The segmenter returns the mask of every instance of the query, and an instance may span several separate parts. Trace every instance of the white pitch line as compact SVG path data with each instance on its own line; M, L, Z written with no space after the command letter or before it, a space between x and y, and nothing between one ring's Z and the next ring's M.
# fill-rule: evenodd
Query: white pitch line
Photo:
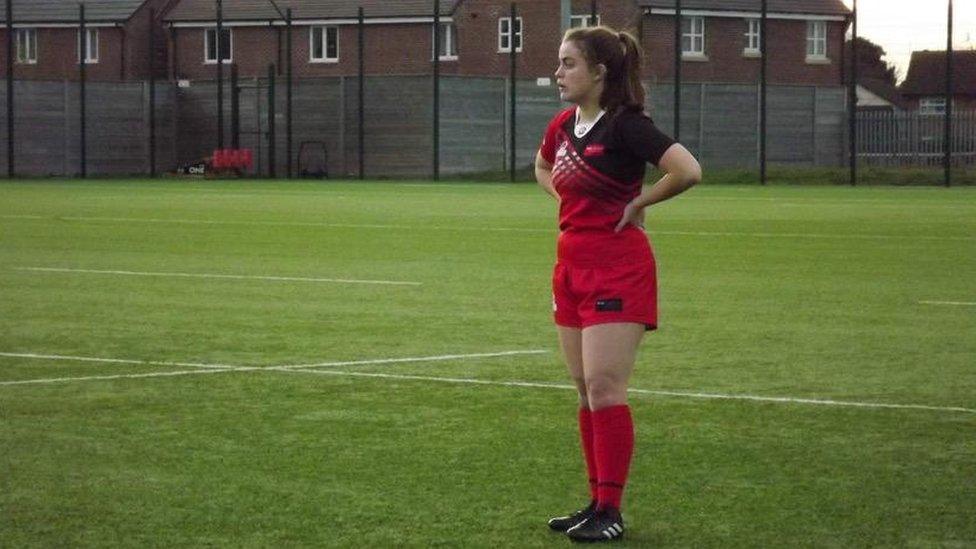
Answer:
M549 354L548 350L518 350L490 353L460 354L405 358L401 358L366 360L338 362L326 362L310 364L286 365L276 366L272 368L286 370L304 368L318 368L363 365L373 365L418 362L432 362L474 358L490 358L510 356L542 354Z
M829 406L892 409L910 409L934 411L949 411L976 414L976 409L907 404L877 403L789 397L768 397L749 395L665 391L632 388L627 391L633 394L703 399L740 400L786 404L804 404ZM575 386L571 385L516 381L496 381L467 378L456 378L425 376L327 370L296 369L290 368L279 371L308 373L326 375L381 378L465 384L569 390L577 390Z
M267 276L232 275L226 274L191 273L169 272L144 272L117 270L104 270L57 268L29 267L16 267L11 270L37 272L72 273L117 275L124 276L143 276L224 279L312 282L383 285L420 286L420 282L345 279Z
M290 371L296 368L327 367L425 362L430 361L458 360L549 353L544 350L520 350L491 353L482 353L442 355L427 357L410 357L334 362L290 366L286 365L265 367L259 366L252 367L231 365L149 361L126 359L104 358L56 355L25 353L14 353L0 352L0 356L6 357L53 360L110 363L176 367L190 367L199 368L198 373L259 371L264 370ZM183 375L192 375L194 371L178 371L157 373L51 378L0 382L0 386L75 381L102 380Z
M128 364L173 367L188 367L214 369L233 369L241 367L239 366L230 365L175 362L148 361L133 359L123 359L88 357L44 354L0 352L0 357L39 359L67 361Z
M650 236L659 235L688 236L750 237L769 238L796 238L819 239L836 239L843 240L847 239L868 240L886 239L905 240L916 239L920 240L947 241L969 241L976 240L976 236L945 236L923 235L894 235L872 234L837 234L815 233L776 233L754 232L732 232L656 230L651 229L647 231Z
M55 383L59 382L179 376L227 372L275 371L341 376L407 380L478 385L573 390L577 389L574 385L519 381L498 381L469 378L459 378L315 369L310 368L385 364L495 357L549 353L544 350L527 350L424 357L409 357L322 363L307 365L291 365L260 367L252 367L206 364L140 361L134 360L17 353L0 353L1 356L65 360L72 360L176 366L192 366L200 369L155 373L53 378L0 382L0 386ZM719 400L738 400L760 402L882 409L902 409L957 412L976 414L976 409L926 405L847 401L793 397L772 397L742 394L730 394L653 390L632 388L627 391L631 394Z
M976 306L976 302L968 302L946 301L918 301L919 304L939 305L962 306Z
M549 233L555 234L556 228L525 228L473 227L461 225L449 226L426 225L422 227L407 225L385 224L347 223L307 222L287 221L227 221L192 219L132 218L123 217L59 216L14 215L0 215L0 218L41 220L46 219L65 221L123 222L144 223L226 225L277 226L337 228L380 229L385 230L389 229L408 230L418 229L464 231L528 232Z
M0 215L0 218L23 219L47 219L67 221L92 221L154 223L221 225L287 226L309 227L413 230L436 230L523 233L535 233L556 234L555 228L485 227L474 227L462 225L427 225L421 226L382 224L355 224L304 222L248 221L215 221L211 220L105 217L70 217L14 216ZM692 231L658 230L648 229L648 235L722 237L791 238L846 240L844 239L869 240L887 239L900 240L956 241L975 241L976 236L945 236L908 234L904 235L860 234L792 233L745 232L723 231Z
M911 409L937 411L950 411L976 414L976 410L962 407L947 407L926 405L847 401L840 401L829 399L819 399L792 397L768 397L752 395L684 392L652 390L632 389L631 392L655 395L705 399L738 400L756 401L760 402L806 404L830 406L897 409Z
M95 376L71 377L36 379L12 381L4 381L0 382L0 386L24 385L33 384L47 384L78 381L105 380L127 379L136 378L169 377L193 375L261 370L263 368L218 368L186 370L166 372L159 372L139 374L126 374Z

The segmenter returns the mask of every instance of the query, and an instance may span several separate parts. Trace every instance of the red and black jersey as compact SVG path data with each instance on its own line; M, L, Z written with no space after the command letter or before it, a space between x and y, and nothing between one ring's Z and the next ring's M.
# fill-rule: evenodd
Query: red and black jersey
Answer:
M608 264L641 261L650 252L644 233L632 225L620 233L613 233L626 205L640 194L648 162L657 165L663 155L675 142L656 128L650 118L638 111L624 110L612 115L604 114L582 138L575 135L576 107L558 113L547 129L540 150L541 156L552 165L552 184L560 198L559 231L559 260L580 264Z

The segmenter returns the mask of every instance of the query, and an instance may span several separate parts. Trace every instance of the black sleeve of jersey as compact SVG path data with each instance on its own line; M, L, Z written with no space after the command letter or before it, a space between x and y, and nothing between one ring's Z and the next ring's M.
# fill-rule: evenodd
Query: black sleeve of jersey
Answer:
M664 153L676 142L658 129L650 118L643 114L634 112L622 113L617 122L618 137L623 148L638 158L657 166Z

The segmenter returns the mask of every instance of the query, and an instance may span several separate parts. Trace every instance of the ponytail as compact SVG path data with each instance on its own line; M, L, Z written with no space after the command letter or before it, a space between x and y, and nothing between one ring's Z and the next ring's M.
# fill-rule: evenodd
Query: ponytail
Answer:
M614 114L621 110L632 110L640 112L644 111L645 93L640 80L641 74L642 50L637 40L632 34L622 31L618 32L604 26L572 29L565 34L564 41L572 41L576 43L591 67L602 65L606 68L603 92L600 99L600 106L609 113Z
M621 31L617 34L623 46L624 54L623 66L625 75L624 88L624 100L622 106L628 109L643 111L645 102L645 92L640 79L641 71L642 50L635 37L627 32Z

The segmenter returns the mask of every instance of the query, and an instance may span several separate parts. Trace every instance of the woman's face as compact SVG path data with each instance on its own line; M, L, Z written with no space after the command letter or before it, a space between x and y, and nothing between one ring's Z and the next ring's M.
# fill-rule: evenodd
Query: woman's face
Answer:
M602 91L603 79L600 72L590 67L576 43L572 41L564 41L561 45L559 51L559 65L555 75L561 100L578 104L593 100L598 101Z

